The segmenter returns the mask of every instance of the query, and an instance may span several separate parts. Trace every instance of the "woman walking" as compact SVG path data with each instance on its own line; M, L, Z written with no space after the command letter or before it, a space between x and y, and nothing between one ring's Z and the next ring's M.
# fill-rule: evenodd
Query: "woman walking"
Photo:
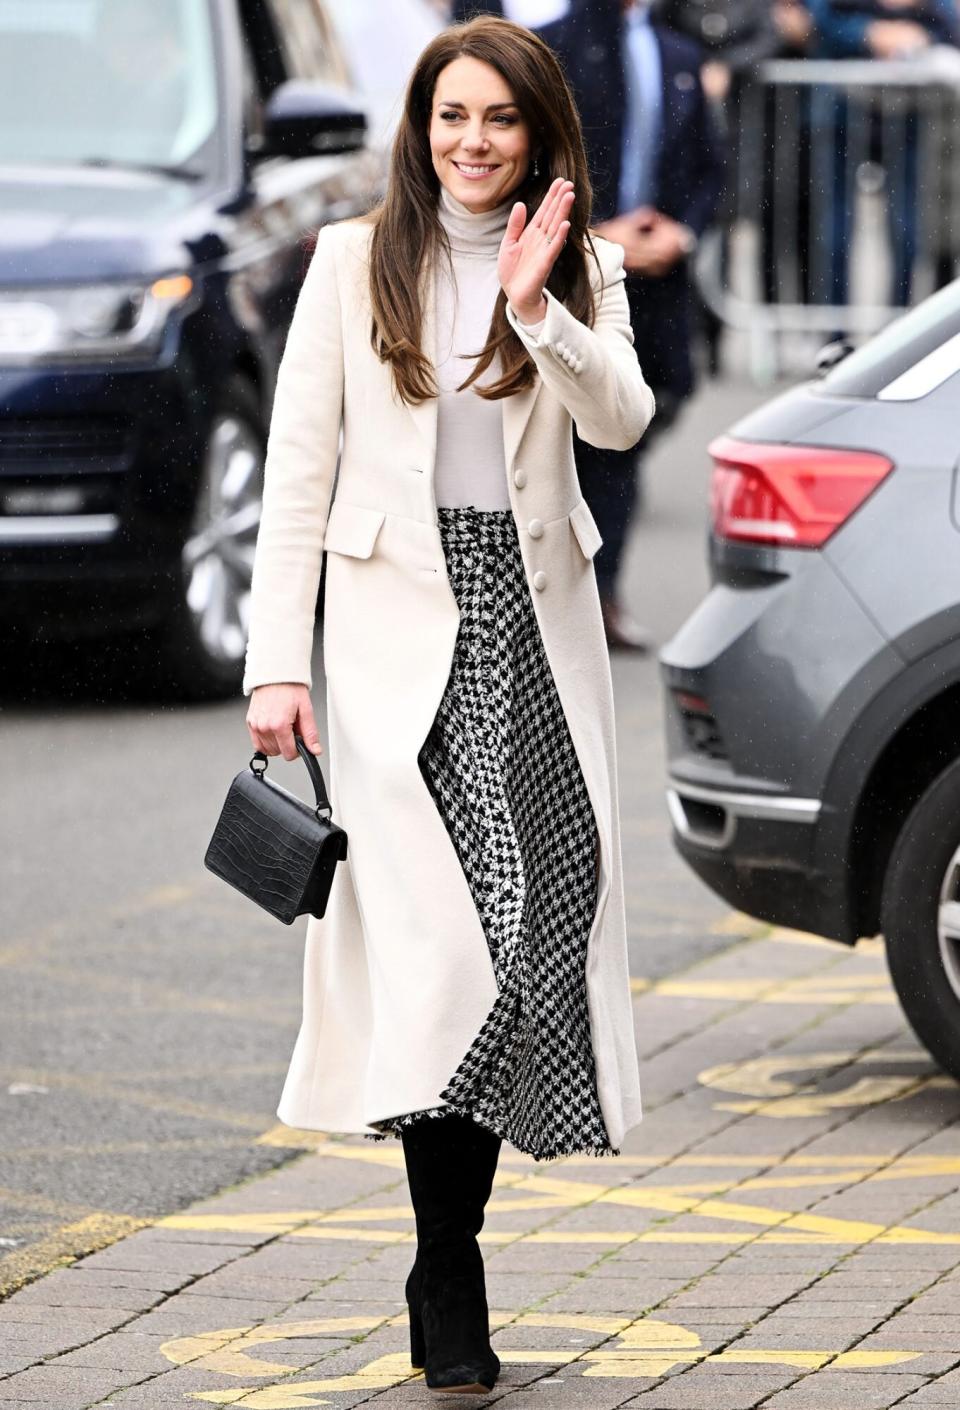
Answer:
M384 203L368 218L322 229L286 344L274 407L254 579L247 669L248 725L256 749L294 759L294 732L321 753L308 690L321 551L327 552L324 640L332 801L350 840L350 865L339 868L326 919L308 925L303 1021L278 1113L291 1126L402 1137L419 1247L408 1283L412 1360L434 1390L490 1390L500 1367L490 1345L479 1234L502 1139L540 1159L576 1152L613 1153L641 1113L627 971L610 676L592 559L601 541L575 479L571 425L591 444L624 449L639 440L654 407L633 351L620 247L588 236L590 190L577 114L559 65L541 40L507 21L484 18L444 31L423 51L408 88Z

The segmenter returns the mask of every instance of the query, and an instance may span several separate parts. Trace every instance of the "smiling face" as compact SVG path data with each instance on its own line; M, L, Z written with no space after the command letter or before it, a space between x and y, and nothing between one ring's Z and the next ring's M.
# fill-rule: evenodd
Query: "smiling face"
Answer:
M434 91L429 136L433 165L440 181L455 199L476 213L492 210L506 200L526 177L531 155L530 130L514 101L507 82L495 68L470 56L460 56L440 71Z

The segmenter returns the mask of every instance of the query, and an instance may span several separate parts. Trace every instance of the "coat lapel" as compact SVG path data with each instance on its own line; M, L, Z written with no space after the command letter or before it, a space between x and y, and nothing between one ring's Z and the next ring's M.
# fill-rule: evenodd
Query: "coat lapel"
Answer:
M524 391L503 400L503 430L505 463L510 473L523 436L542 384L539 374L535 374L535 379L532 385Z

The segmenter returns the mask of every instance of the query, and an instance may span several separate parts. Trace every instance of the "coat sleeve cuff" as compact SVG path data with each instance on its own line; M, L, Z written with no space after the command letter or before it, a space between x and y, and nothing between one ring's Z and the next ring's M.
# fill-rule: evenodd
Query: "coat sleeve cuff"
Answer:
M248 647L242 689L246 697L258 686L284 683L305 685L309 690L312 686L311 658L313 645L314 625L311 620L298 629L291 624L277 623L272 631L268 629L262 633L257 648Z
M535 326L539 331L535 332L521 323L508 303L506 309L508 321L538 361L546 357L563 369L576 373L582 369L585 351L582 345L582 335L589 332L549 290L544 290L548 311L541 324Z
M506 308L506 315L509 322L525 345L532 350L538 350L544 347L549 339L551 328L551 314L554 306L562 307L548 290L544 290L547 307L545 318L533 325L522 323L508 301Z
M512 323L522 340L532 346L540 346L539 340L546 325L546 317L533 324L522 322L514 313ZM509 312L513 313L512 308L508 305Z

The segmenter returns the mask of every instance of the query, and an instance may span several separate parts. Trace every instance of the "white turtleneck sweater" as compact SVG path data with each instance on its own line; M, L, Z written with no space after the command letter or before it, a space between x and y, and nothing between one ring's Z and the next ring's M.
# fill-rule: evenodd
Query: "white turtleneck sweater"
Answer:
M488 400L476 395L475 384L464 391L455 390L473 370L473 357L484 347L500 285L497 273L497 257L513 201L508 201L490 212L475 214L441 188L438 215L449 240L453 280L443 257L438 262L436 278L437 377L439 391L436 458L434 490L438 507L473 507L485 511L510 509L503 445L502 400ZM496 380L501 371L499 354L481 381L488 384ZM542 326L522 325L524 332L535 338Z

